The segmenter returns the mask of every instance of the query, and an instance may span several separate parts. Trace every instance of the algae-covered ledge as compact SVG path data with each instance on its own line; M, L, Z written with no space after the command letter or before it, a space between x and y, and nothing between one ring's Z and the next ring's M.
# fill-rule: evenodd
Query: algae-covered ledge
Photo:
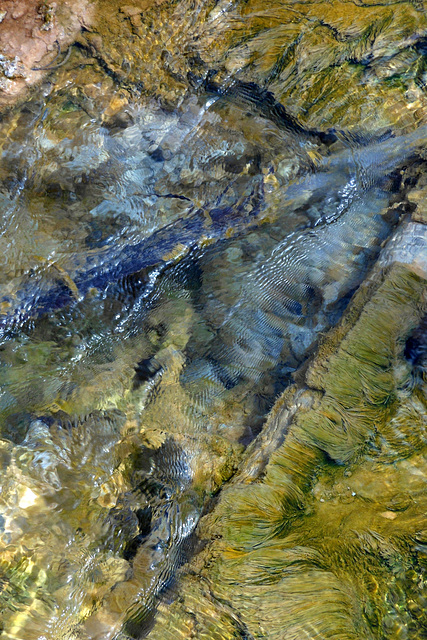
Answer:
M427 623L427 519L427 460L425 355L422 363L418 353L425 353L425 338L416 327L424 326L427 303L426 271L421 273L419 252L427 248L425 227L409 230L424 241L417 246L408 235L400 246L407 248L405 260L377 268L356 295L340 324L327 335L304 375L305 393L295 388L277 403L267 424L267 430L285 428L286 433L276 438L276 448L262 474L255 445L240 473L223 491L218 505L199 523L199 537L208 541L207 547L184 569L178 597L171 605L162 605L150 638L266 638L270 639L325 638L421 638ZM383 264L392 255L399 243L384 252Z

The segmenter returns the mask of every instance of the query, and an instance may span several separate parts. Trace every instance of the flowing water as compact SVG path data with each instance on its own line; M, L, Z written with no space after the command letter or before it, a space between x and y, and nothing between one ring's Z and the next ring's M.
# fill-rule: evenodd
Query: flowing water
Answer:
M423 8L399 4L393 18L385 7L383 23L372 7L365 22L349 24L344 12L332 18L329 5L272 5L270 14L250 3L183 3L112 10L110 37L100 27L95 51L95 28L73 47L63 66L53 70L25 103L4 114L0 127L0 197L1 201L0 254L0 616L1 640L141 638L150 635L161 602L163 619L181 591L177 573L201 550L197 528L201 517L215 508L215 496L238 471L249 445L253 447L276 400L295 382L327 331L337 324L388 240L422 201L427 123L424 87L427 26ZM425 402L425 320L407 327L406 360L413 367L420 415ZM264 627L256 638L348 638L338 627L319 631L306 625L283 636ZM411 596L420 610L415 633L426 633L424 597ZM240 629L239 636L193 630L183 637L256 637ZM119 32L116 16L122 16L134 36ZM338 469L350 458L326 452ZM312 33L310 58L300 43ZM376 639L376 624L373 612L365 616ZM341 69L341 93L337 94L336 68ZM294 109L293 101L299 77L301 92ZM425 440L415 445L422 456ZM321 40L318 30L334 40ZM383 637L425 637L391 634Z

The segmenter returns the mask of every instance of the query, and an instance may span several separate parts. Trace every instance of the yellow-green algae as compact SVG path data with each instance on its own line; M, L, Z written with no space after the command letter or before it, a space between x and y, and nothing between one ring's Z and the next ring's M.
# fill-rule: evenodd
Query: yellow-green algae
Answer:
M61 107L55 116L63 118L65 132L74 121L77 126L94 112L108 123L118 117L123 123L126 118L125 109L134 97L156 97L164 104L176 106L193 89L191 79L203 79L210 70L216 70L218 81L235 76L269 89L292 113L311 126L352 128L357 123L369 130L389 126L394 128L415 127L425 122L426 100L424 89L427 73L424 53L417 45L427 34L427 20L424 2L353 3L340 0L308 2L262 2L255 0L236 2L205 0L136 0L128 5L122 0L98 0L93 3L90 21L78 36L67 63L48 73L55 86L53 90L61 100L63 88L67 87L67 108Z
M297 410L283 444L271 457L262 479L249 483L247 477L224 490L219 505L201 522L200 536L214 541L187 567L178 598L169 606L162 606L150 638L248 638L289 639L424 638L427 632L427 525L426 398L425 383L414 383L410 366L402 356L406 339L426 311L426 281L402 265L396 265L375 284L363 285L341 323L323 342L305 377L314 406Z
M117 345L117 360L87 371L80 369L80 379L86 381L67 397L58 396L44 407L51 414L75 421L79 429L48 428L43 445L45 460L41 469L35 460L37 449L16 446L3 440L0 455L5 468L1 502L7 505L15 504L12 542L1 541L0 579L5 586L0 595L0 629L4 627L2 638L37 639L49 627L52 638L63 638L70 627L88 618L83 632L94 638L103 624L105 637L121 626L126 611L143 606L148 617L155 607L158 590L155 580L161 585L164 570L157 572L147 565L147 553L133 559L133 575L129 578L130 564L111 550L101 546L110 509L120 508L120 500L131 493L138 482L138 456L142 450L154 451L170 439L185 451L192 474L191 490L176 498L181 515L188 512L216 491L235 472L242 449L234 432L226 439L214 425L207 433L201 433L189 414L190 398L179 383L179 376L185 359L184 350L191 335L192 310L187 300L177 300L174 305L164 304L149 316L148 338L133 340L134 350ZM146 349L153 341L157 347L157 359L166 368L157 384L159 399L152 409L144 409L149 391L145 386L132 390L135 349ZM90 423L97 420L110 422L115 433L109 442L103 427L100 441L109 462L106 470L93 449L99 448ZM29 350L26 365L35 359L35 368L49 365L49 350ZM34 374L34 396L27 399L41 411L45 396L36 387ZM73 543L68 551L62 539L68 529ZM161 338L154 330L160 320L164 329ZM97 460L96 470L84 459L89 456ZM79 410L89 414L80 420L73 418ZM52 490L47 492L45 483L50 474ZM80 602L72 619L73 599ZM79 593L69 577L70 570L74 574ZM70 474L79 476L77 481L69 486ZM52 563L52 548L59 558ZM31 469L28 478L22 469ZM19 385L19 368L15 384ZM16 506L21 508L16 516Z
M423 88L426 78L424 56L412 45L426 34L427 24L424 2L405 2L357 3L334 0L330 2L262 2L255 0L240 2L197 0L148 2L139 0L126 7L121 0L103 0L95 4L95 25L81 35L80 44L131 92L136 88L145 95L158 97L167 104L178 104L189 89L188 73L201 78L212 68L218 72L218 80L235 75L268 88L297 115L314 126L331 126L352 127L355 122L367 128L415 126L424 120L426 103Z
M426 35L427 23L424 1L345 2L341 0L302 2L272 0L268 3L257 0L231 2L225 0L137 0L127 3L123 0L95 0L81 22L85 26L77 38L78 46L85 51L87 64L94 68L95 60L122 89L109 95L111 102L105 113L106 120L121 110L132 93L158 97L166 104L178 104L189 89L189 73L197 79L213 68L221 79L235 75L269 88L297 114L314 125L351 126L356 122L377 128L383 126L414 126L425 118L426 99L423 89L426 79L425 58L415 44ZM92 109L97 96L104 102L104 94L95 81L89 81L82 91L76 91L74 95ZM74 50L69 61L57 70L53 64L53 78L66 76L74 83L74 74L80 75ZM57 10L58 15L69 13L68 3L60 1Z

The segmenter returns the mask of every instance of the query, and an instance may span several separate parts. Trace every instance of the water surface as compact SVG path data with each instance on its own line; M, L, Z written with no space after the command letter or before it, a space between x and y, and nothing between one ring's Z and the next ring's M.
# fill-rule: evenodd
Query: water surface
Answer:
M278 5L269 17L246 4L220 5L208 15L193 15L183 2L171 14L182 33L201 33L200 55L182 81L178 77L189 60L185 48L175 52L175 71L160 46L149 50L148 62L135 42L127 80L111 73L117 49L98 51L92 60L82 44L72 50L69 62L54 72L28 102L5 115L2 123L0 265L0 445L2 466L0 512L2 639L138 638L150 633L158 603L172 601L179 590L176 573L198 550L196 528L202 514L212 508L212 498L235 473L245 449L259 433L272 406L316 349L320 336L337 323L394 230L415 208L408 195L416 186L421 168L426 134L421 83L425 55L423 15L401 10L372 36L372 55L345 45L344 63L364 66L361 76L341 79L350 89L337 99L335 79L321 74L337 61L340 37L313 50L318 70L301 66L302 53L295 35L305 112L295 113L293 96L296 89L291 48L277 55L279 33L300 29L300 20L282 19ZM135 68L151 63L173 78L167 88L127 90ZM218 23L236 25L232 47L225 32L221 69L212 65L214 49L203 40ZM394 61L414 93L398 100L381 63ZM377 99L362 103L360 93L378 86L390 100L381 111ZM329 6L321 5L325 15L305 18L320 28L332 19ZM315 100L309 97L309 75L323 85ZM269 56L276 61L268 73L259 70ZM339 26L353 41L344 15ZM111 116L104 105L108 102L120 105ZM353 110L351 120L343 113L344 105ZM159 18L159 32L168 30Z

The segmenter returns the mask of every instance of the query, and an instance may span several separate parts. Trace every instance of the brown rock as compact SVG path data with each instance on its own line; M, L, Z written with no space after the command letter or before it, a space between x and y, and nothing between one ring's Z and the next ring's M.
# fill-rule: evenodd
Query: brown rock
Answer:
M142 22L140 14L131 16L130 20L133 27L134 27L137 29L141 27L142 27Z
M408 195L408 200L413 203L417 205L416 209L412 215L412 219L416 222L427 224L427 185L423 188L411 191Z
M120 12L122 13L127 17L132 17L138 15L142 13L142 9L139 7L126 5L119 8Z
M24 3L21 4L12 9L11 16L14 20L16 20L24 16L25 12L25 10Z
M93 9L89 0L59 0L55 2L40 2L40 0L0 0L0 52L2 57L0 61L0 109L26 97L29 88L41 80L46 71L43 67L48 67L54 60L58 53L58 49L63 53L73 43L82 26L88 26L93 18ZM59 57L58 62L63 58Z

